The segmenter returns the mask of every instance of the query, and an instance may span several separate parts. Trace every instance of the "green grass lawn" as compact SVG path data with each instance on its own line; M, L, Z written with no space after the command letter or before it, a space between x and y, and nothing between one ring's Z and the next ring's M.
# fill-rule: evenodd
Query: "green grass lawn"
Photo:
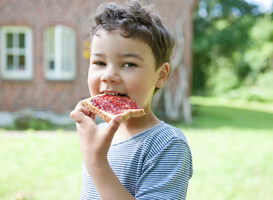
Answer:
M194 169L194 174L190 182L188 196L188 200L271 200L273 195L272 191L273 183L273 104L267 103L267 104L211 98L193 97L191 100L193 107L194 115L192 126L179 125L186 135L192 149Z
M31 132L24 134L7 136L6 134L0 135L0 200L13 200L17 199L24 200L68 200L79 199L80 189L81 161L79 146L76 134L65 133L49 134L36 134Z
M187 136L193 154L194 174L189 184L188 200L267 200L272 199L273 178L273 153L273 103L255 103L215 98L192 97L194 117L192 125L176 124ZM1 131L0 138L0 200L22 199L29 200L72 200L79 199L80 189L81 158L77 136L74 132L70 133L58 132L54 134L38 134L34 132L25 132L19 135L7 134Z

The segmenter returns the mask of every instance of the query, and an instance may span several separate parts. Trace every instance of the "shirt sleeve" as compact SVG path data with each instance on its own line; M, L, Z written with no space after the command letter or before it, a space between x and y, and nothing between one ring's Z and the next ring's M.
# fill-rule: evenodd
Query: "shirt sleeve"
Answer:
M192 159L190 150L188 146L184 141L177 139L173 139L160 151L154 156L145 163L143 168L142 173L137 183L136 188L136 199L146 199L162 199L175 200L186 199L187 190L188 186L188 182L192 175Z

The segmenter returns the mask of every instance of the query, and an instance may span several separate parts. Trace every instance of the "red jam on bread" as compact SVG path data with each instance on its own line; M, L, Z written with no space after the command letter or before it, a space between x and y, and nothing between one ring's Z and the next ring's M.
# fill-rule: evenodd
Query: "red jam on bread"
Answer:
M135 102L127 96L112 95L106 94L104 95L100 95L96 98L91 98L91 103L97 108L110 113L114 115L120 114L128 110L129 109L140 109Z
M115 95L105 94L101 94L103 95L98 95L87 99L83 101L83 105L93 113L105 121L108 122L116 115L121 115L123 121L130 119L128 118L136 117L140 117L144 115L145 115L144 109L139 108L136 103L136 102L131 99L130 97L126 96Z

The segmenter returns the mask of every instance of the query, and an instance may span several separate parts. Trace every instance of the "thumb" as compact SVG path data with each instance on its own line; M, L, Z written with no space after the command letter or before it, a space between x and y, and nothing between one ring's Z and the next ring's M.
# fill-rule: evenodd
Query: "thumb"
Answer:
M110 140L111 139L112 139L115 133L119 127L119 126L122 121L122 117L119 115L117 116L116 116L113 118L111 120L107 126L106 126L105 130Z

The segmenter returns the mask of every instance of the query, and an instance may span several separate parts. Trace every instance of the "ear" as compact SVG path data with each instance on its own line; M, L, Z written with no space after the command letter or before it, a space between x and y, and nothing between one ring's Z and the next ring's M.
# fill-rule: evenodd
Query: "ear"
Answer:
M168 62L164 62L166 63L163 63L161 67L157 70L157 80L156 85L155 83L156 88L160 88L163 87L164 84L167 79L170 72L170 67Z

